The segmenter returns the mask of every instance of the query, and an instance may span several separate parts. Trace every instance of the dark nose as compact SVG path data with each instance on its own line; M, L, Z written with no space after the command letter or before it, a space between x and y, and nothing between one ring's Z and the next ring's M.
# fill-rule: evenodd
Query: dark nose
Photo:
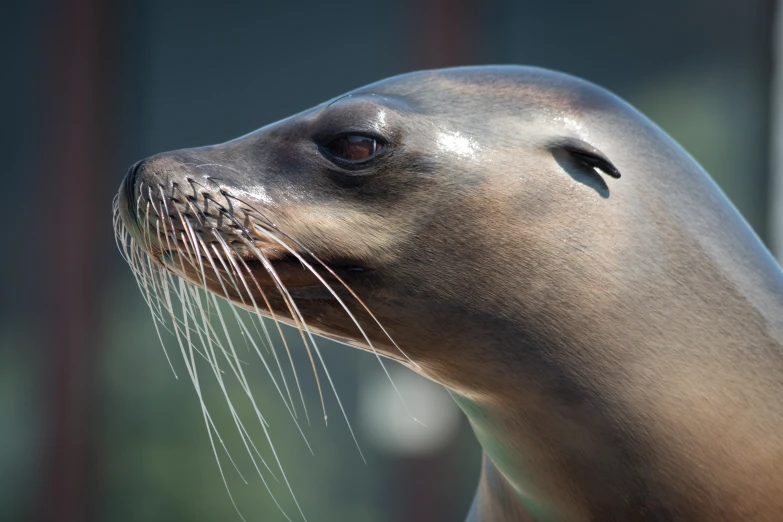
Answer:
M141 160L130 167L124 179L123 185L123 189L125 193L125 197L128 207L127 209L129 217L135 222L137 220L136 211L136 203L138 195L136 192L137 183L139 175L143 168L146 160Z

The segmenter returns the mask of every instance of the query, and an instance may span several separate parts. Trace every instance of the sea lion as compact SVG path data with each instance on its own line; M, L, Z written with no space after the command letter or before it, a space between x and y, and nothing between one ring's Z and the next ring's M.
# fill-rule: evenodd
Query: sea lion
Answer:
M529 66L462 67L411 73L366 86L224 144L159 154L133 166L122 184L114 210L121 245L135 268L155 315L165 315L172 273L246 308L327 336L394 359L446 387L466 414L484 450L483 471L469 521L582 521L595 520L770 521L783 519L783 275L768 251L700 166L666 134L628 104L606 90L571 76Z

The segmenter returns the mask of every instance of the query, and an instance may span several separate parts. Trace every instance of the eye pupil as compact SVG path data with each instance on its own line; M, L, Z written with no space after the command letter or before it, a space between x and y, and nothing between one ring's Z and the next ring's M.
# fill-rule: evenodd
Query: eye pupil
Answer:
M330 152L336 156L344 160L358 162L374 157L381 148L376 140L370 137L358 135L350 135L335 139L327 147Z

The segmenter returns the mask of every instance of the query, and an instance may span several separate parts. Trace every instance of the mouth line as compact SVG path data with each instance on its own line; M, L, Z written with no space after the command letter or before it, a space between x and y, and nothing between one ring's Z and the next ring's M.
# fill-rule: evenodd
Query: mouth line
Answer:
M336 281L335 275L342 278L344 276L352 276L371 272L373 270L353 259L343 258L332 259L323 262L328 269L323 266L317 261L310 259L308 261L307 256L303 255L301 257L306 260L311 267L322 277L327 281ZM278 274L297 271L310 275L315 278L312 273L295 255L287 253L277 258L269 259L269 263L275 270ZM243 261L251 271L266 271L263 263L256 258L248 258L242 257Z
M286 288L305 288L324 287L323 281L341 286L339 280L353 279L359 276L374 272L372 269L354 259L344 258L335 258L323 262L325 266L313 259L308 259L309 255L300 255L313 269L308 269L296 255L286 253L267 260L277 277ZM241 260L240 268L247 268L253 276L256 283L262 287L271 288L276 288L278 284L269 272L266 265L256 257L238 255ZM232 266L232 264L212 256L200 256L203 267L214 271L213 265L224 272L224 266ZM160 260L166 265L174 264L173 258L182 254L178 250L161 252Z

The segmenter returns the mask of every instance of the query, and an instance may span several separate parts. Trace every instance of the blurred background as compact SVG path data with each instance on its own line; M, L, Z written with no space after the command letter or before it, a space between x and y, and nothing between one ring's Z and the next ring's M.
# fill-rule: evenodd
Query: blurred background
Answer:
M225 141L368 82L415 69L465 64L514 63L560 69L603 85L633 103L682 144L709 171L764 240L783 247L782 184L777 181L783 158L776 147L781 125L776 61L783 46L777 26L774 0L660 0L652 2L561 0L407 0L380 2L149 0L31 0L0 3L3 63L1 135L4 239L0 307L0 521L240 521L218 471L197 398L173 347L169 346L178 380L167 363L141 295L114 245L109 204L129 164L160 151ZM254 384L288 478L308 521L454 521L465 517L477 480L480 451L467 426L443 391L389 362L392 372L420 426L401 407L374 357L324 341L321 346L366 460L362 460L333 399L328 397L329 425L324 427L314 384L302 378L312 422L302 427L314 451L311 455L276 394L260 372ZM227 411L216 406L215 418L247 485L219 451L233 499L247 521L285 521L247 459ZM271 489L289 517L302 520L283 484L272 482ZM301 347L295 351L300 368L308 368Z

